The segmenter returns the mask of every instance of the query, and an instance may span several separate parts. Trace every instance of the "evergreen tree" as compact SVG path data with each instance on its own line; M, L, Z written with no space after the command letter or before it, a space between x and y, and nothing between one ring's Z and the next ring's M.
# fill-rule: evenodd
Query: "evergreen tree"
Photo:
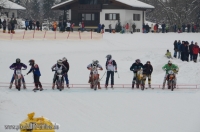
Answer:
M39 0L32 0L31 4L32 6L31 5L31 10L32 12L31 11L32 17L33 19L38 20L40 16L40 4Z
M43 13L44 17L45 18L49 19L54 17L55 15L53 14L55 14L53 10L51 10L51 7L54 6L55 2L55 0L43 0L43 11L44 15Z

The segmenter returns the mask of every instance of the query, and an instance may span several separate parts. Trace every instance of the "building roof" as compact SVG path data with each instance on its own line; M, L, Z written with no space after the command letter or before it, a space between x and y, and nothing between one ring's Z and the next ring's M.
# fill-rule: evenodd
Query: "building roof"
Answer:
M12 9L21 10L25 10L27 9L13 2L6 0L1 0L0 2L0 6L6 9Z
M140 1L136 0L115 0L121 3L123 3L130 6L139 8L143 8L152 9L156 7L153 6Z
M52 7L51 8L51 9L55 9L59 7L64 6L70 3L71 2L75 1L73 0L67 0L67 1L60 3Z
M116 0L116 1L130 6L140 8L152 9L155 7L153 6L140 1L136 0ZM73 0L68 0L64 2L63 2L52 7L51 9L57 9L64 6L70 4L68 3L75 1Z

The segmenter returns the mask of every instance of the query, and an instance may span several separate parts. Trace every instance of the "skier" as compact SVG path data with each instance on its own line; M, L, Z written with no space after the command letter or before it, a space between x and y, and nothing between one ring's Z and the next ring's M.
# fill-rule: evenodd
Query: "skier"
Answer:
M142 69L140 68L143 68L143 65L140 60L141 59L137 59L135 62L135 64L134 62L130 68L130 71L133 71L134 75L132 83L132 87L133 89L136 82L137 72ZM137 84L137 88L139 88L139 84Z
M146 81L146 78L148 78L149 89L150 87L151 89L151 75L153 71L153 66L152 66L150 61L146 61L148 62L143 66L143 75L144 85Z
M32 59L30 60L29 61L30 64L29 64L31 67L28 73L27 74L27 75L32 72L33 72L34 81L35 85L35 89L34 87L33 91L39 90L42 91L43 90L40 80L39 80L41 75L40 70L38 64L35 64L35 61ZM38 89L38 85L40 88L41 89Z
M116 61L112 59L112 55L107 55L106 57L107 59L106 63L105 67L106 65L107 74L105 88L109 87L108 86L108 84L110 76L111 76L111 88L113 88L114 82L114 72L117 73L117 65Z
M173 62L170 60L169 59L168 64L164 65L162 68L165 72L166 70L166 72L163 83L163 90L165 88L166 78L167 80L168 73L170 70L174 71L175 75L175 89L176 87L176 82L177 78L176 80L176 74L178 74L179 69L177 65L171 63Z
M62 70L63 75L65 72L66 74L67 69L63 64L62 60L60 58L57 62L57 64L53 65L51 69L53 70L51 71L55 71L55 73L53 79L52 89L56 88L55 87L55 83L58 78L57 76L57 72L58 70ZM64 80L61 81L64 82ZM62 86L63 88L65 87L63 86ZM62 85L64 85L63 83Z
M89 81L87 82L91 84L91 88L93 88L92 84L93 86L92 81L93 81L95 76L97 76L96 80L97 79L98 79L98 83L97 86L98 84L98 89L101 89L100 85L99 78L98 70L101 70L102 72L103 69L101 65L100 65L98 60L93 60L93 62L87 66L87 69L91 71L89 77Z
M14 73L11 80L9 88L11 89L12 87L12 85L14 81L16 73L16 70L21 70L23 66L24 69L22 70L26 70L27 68L28 67L24 64L20 62L22 61L18 58L16 60L16 63L13 63L10 67L10 69L14 70ZM26 86L25 81L23 76L22 75L23 88L26 89Z
M65 57L62 59L62 63L66 68L66 72L64 73L65 77L64 75L65 79L67 88L71 88L69 86L68 74L69 68L70 67L67 59Z

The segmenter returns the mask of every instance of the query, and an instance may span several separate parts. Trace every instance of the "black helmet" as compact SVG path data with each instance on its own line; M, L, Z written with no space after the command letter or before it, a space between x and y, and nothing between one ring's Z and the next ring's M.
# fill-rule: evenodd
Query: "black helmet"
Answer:
M112 54L111 56L110 54L105 57L109 60L112 58Z
M16 63L20 63L21 61L18 57L16 60Z
M151 62L149 61L147 61L146 64L151 64Z
M32 59L30 60L29 61L30 64L28 65L34 65L35 61Z
M139 63L141 62L140 59L138 59L134 62Z

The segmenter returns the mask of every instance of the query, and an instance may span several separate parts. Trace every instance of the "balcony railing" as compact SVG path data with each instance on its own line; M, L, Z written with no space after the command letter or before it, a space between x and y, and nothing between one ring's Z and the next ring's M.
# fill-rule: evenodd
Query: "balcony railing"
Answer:
M85 5L80 5L78 6L78 10L84 10L82 11L87 10L92 10L90 11L94 10L101 11L102 8L100 4L95 5L91 5L87 4Z

